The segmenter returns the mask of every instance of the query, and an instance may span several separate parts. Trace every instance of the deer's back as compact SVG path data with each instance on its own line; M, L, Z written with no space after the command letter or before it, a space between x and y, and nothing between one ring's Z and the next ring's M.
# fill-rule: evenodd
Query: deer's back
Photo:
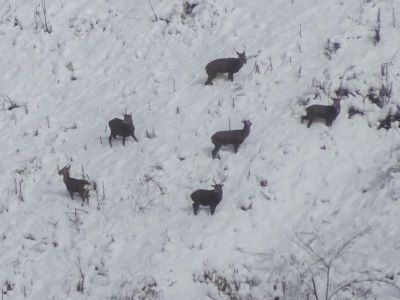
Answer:
M317 105L312 105L306 108L307 115L311 117L317 117L324 118L328 116L333 116L336 114L336 110L334 106L322 105L321 105L315 104Z
M204 206L209 205L210 203L213 199L215 194L213 190L209 190L199 189L192 193L191 196L192 201L195 202L199 203Z
M125 125L122 120L118 118L115 118L109 121L109 126L111 130L111 132L113 132L119 135L129 136L130 134L130 132L128 126Z
M239 71L240 67L237 58L220 58L222 59L217 59L212 61L206 65L206 68L207 72L216 73L235 73Z
M245 137L242 130L233 130L229 131L220 131L215 133L211 138L213 144L227 145L231 144L242 143Z
M66 183L67 189L68 191L77 192L81 191L85 185L89 185L89 182L85 180L81 179L79 179L69 178L67 182Z

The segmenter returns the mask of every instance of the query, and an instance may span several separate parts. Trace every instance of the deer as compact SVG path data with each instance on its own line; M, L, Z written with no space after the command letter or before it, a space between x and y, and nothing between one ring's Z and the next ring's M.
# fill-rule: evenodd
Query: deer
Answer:
M234 145L234 153L237 153L240 145L241 145L250 133L250 127L252 126L252 122L248 120L243 120L242 122L244 125L243 129L239 130L221 131L217 132L211 136L211 140L215 147L212 152L213 159L217 158L220 159L218 152L222 145Z
M70 169L70 165L65 166L65 167L58 171L59 176L63 176L63 180L70 195L71 199L73 199L73 195L74 193L78 193L82 200L82 207L84 204L86 199L87 205L89 205L89 188L91 185L89 182L83 179L79 179L71 178L69 173Z
M245 53L245 48L242 54L235 50L235 51L238 56L237 58L223 58L214 60L208 63L205 68L207 75L208 73L208 78L204 85L213 85L212 80L217 77L218 73L228 73L228 79L233 81L233 74L238 72L247 61Z
M340 104L341 98L331 98L333 101L333 105L322 105L318 104L312 105L306 108L306 115L301 117L301 122L302 124L304 120L308 120L308 124L307 127L309 128L313 122L317 119L324 120L326 125L329 127L331 126L333 122L339 114L340 112Z
M131 136L137 143L138 141L134 133L135 128L133 124L132 118L132 114L130 113L125 113L127 114L123 114L124 119L122 120L118 118L115 118L109 121L109 125L111 132L109 138L109 143L112 149L112 141L111 143L112 138L116 139L116 136L122 136L122 141L123 147L125 144L125 138Z
M199 189L195 191L191 194L191 198L193 202L192 207L193 205L194 215L197 215L198 210L200 206L209 206L211 214L212 216L214 213L216 208L221 201L222 199L223 194L223 190L222 189L223 185L222 183L218 184L214 181L213 190L209 190Z

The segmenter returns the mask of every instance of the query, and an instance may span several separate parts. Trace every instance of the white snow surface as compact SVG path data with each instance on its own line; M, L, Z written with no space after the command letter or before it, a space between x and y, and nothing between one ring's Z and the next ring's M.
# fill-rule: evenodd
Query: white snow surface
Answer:
M184 0L151 0L159 21L156 21L148 1L128 0L68 0L47 1L47 21L52 33L46 33L40 0L0 0L0 146L0 282L4 299L275 299L312 299L312 277L316 283L319 299L325 299L326 271L322 262L334 257L328 286L330 294L344 283L372 279L339 291L328 299L400 299L400 291L393 286L400 285L400 140L398 127L377 130L380 121L400 103L400 2L396 0L191 0L196 6L190 15L183 16ZM330 128L318 121L309 128L300 122L306 106L312 104L331 104L335 89L346 86L353 94L341 100L341 112ZM230 82L224 74L215 79L213 86L205 86L205 65L213 59L234 56L245 44L248 61ZM252 120L251 132L236 155L230 146L220 149L221 160L211 158L211 136L215 131L241 128L243 118ZM78 194L71 200L57 169L69 163L72 177L82 178L82 171L97 183L97 195L92 189L89 206L82 207ZM197 189L211 189L212 180L224 181L222 200L212 217L205 207L194 216L190 194ZM124 148L120 137L108 145L108 121L127 111L132 111L139 144L129 137ZM387 83L392 84L392 95L382 109L365 97L370 87L378 88ZM230 292L215 283L217 274L229 283L240 282L238 289ZM328 39L341 45L329 59L324 53ZM380 42L373 41L379 10L381 19ZM348 118L348 111L352 105L365 113ZM79 264L84 277L83 292L76 289L80 280ZM315 250L321 259L316 259L301 240ZM381 67L385 62L389 71L382 76ZM316 87L317 82L326 87L326 94ZM204 275L208 272L216 275L210 280ZM267 180L267 187L260 186L260 180ZM11 101L20 106L10 110Z

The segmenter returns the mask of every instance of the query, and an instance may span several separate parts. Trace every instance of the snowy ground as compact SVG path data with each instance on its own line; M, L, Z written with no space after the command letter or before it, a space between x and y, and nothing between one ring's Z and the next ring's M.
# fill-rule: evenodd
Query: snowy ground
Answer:
M326 299L326 275L329 264L328 299L400 299L400 292L393 285L400 286L400 164L399 128L377 130L380 121L400 103L400 2L396 0L198 0L192 14L184 15L184 0L152 0L153 7L159 19L156 23L148 1L106 0L47 1L47 20L51 33L46 33L41 1L23 0L0 0L0 129L0 282L4 299L272 299L313 299L313 278L320 299ZM330 104L330 98L339 87L345 87L353 94L343 98L341 112L331 128L316 122L309 129L299 121L306 105L315 103ZM213 59L232 56L244 46L248 55L254 55L230 83L225 75L217 78L212 86L205 86L205 65ZM77 195L71 201L57 169L71 161L71 176L81 179L83 171L98 183L99 210L95 191L91 192L90 205L82 208ZM245 117L254 123L250 134L235 156L230 147L220 150L221 160L211 160L211 135L219 130L240 128ZM197 188L211 188L213 178L224 183L224 196L213 217L205 208L194 217L189 196ZM139 144L128 138L125 148L118 139L111 149L108 144L108 121L126 111L132 111ZM380 89L392 85L392 94L381 109L366 97L370 88ZM378 11L381 21L379 42L374 42ZM337 51L326 52L327 40L341 45ZM351 106L365 113L348 118ZM84 276L83 292L76 288L81 279L79 268ZM262 188L260 180L268 180L268 186Z

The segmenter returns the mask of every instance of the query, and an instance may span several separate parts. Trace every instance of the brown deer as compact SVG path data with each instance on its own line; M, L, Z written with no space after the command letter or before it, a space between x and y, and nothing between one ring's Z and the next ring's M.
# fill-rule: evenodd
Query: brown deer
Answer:
M339 98L332 98L333 102L334 102L333 105L323 105L315 104L317 105L312 105L306 108L306 116L302 116L301 118L301 122L302 124L304 120L308 120L308 124L307 127L309 128L314 121L319 119L325 121L325 122L327 126L331 126L333 122L339 114L340 112L340 103L341 99Z
M138 141L134 133L135 129L132 119L132 115L131 113L129 114L123 114L124 119L122 120L118 118L115 118L109 121L109 125L111 132L109 139L110 146L112 147L111 139L113 138L116 139L116 136L122 136L122 142L124 147L125 143L125 138L131 136L137 143Z
M191 194L191 198L193 202L193 206L194 214L197 215L198 210L200 206L208 206L210 207L211 215L213 215L218 204L221 202L223 193L222 189L223 185L224 184L217 184L214 180L213 190L209 190L199 189L194 192Z
M79 179L71 178L69 172L70 168L70 164L66 166L57 172L59 175L63 176L63 180L70 195L71 199L73 199L73 194L77 192L82 199L82 207L84 204L86 199L87 205L89 205L89 189L90 183L87 181L83 179Z
M250 132L250 128L252 124L252 122L248 120L243 120L242 122L244 125L243 129L239 130L221 131L215 133L211 138L211 140L215 147L212 152L213 159L219 158L218 152L222 145L234 145L234 152L237 153L239 147L244 141Z
M228 79L233 81L233 74L238 72L247 61L246 56L244 51L240 53L236 51L238 58L223 58L214 60L207 64L205 68L208 75L208 78L204 85L213 85L212 80L217 77L218 73L228 73Z

